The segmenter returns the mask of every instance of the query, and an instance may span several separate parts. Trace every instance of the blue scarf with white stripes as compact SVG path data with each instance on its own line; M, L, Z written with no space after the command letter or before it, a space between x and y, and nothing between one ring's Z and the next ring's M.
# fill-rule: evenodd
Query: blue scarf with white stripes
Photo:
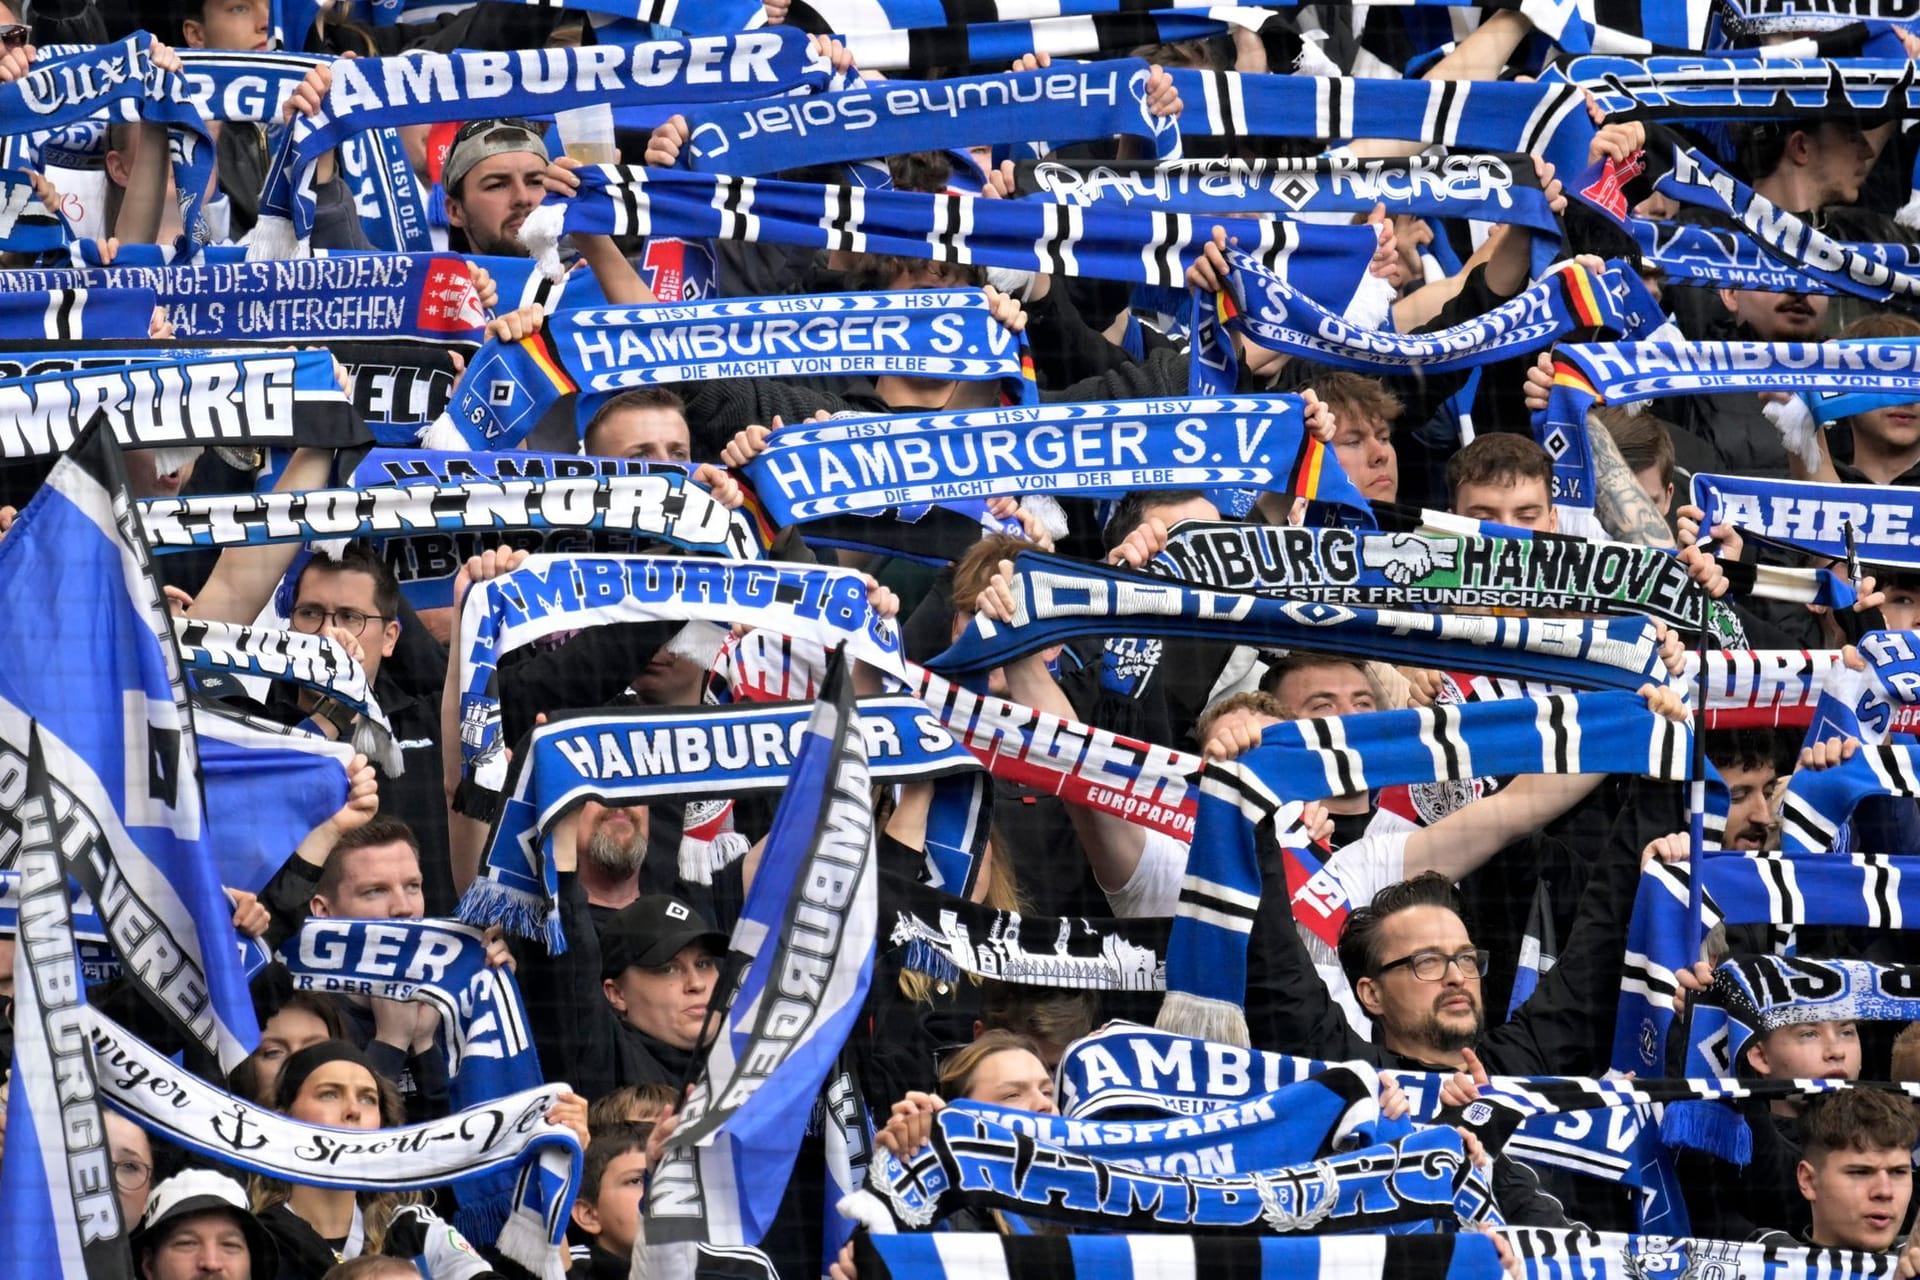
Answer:
M651 103L696 104L823 87L829 71L802 33L784 26L746 34L644 42L633 46L604 45L341 60L319 115L297 117L271 164L249 258L288 257L310 234L313 221L312 164L353 131L472 117L477 103L499 118L535 116L592 104Z
M528 216L521 235L548 274L559 274L558 241L564 232L730 240L902 256L1170 286L1183 285L1185 269L1209 242L1210 230L1186 214L1066 206L1030 201L892 191L615 166L583 166L575 171L582 183L572 198L548 200ZM1375 305L1364 286L1379 236L1370 226L1329 226L1265 220L1247 227L1248 250L1338 314Z
M1880 795L1920 798L1920 763L1913 758L1914 747L1888 743L1861 745L1850 758L1828 769L1799 769L1793 774L1782 803L1781 849L1784 854L1820 854L1832 851L1836 834L1863 798Z
M544 1084L521 996L510 970L487 965L482 931L449 921L310 919L282 944L279 958L291 973L295 989L427 1004L440 1014L440 1040L447 1058L450 1107L458 1113ZM515 1171L507 1168L470 1181L462 1191L456 1226L471 1239L491 1241L497 1238L513 1207Z
M1865 562L1905 567L1920 567L1920 511L1916 511L1916 491L1908 487L1773 480L1744 476L1698 473L1693 479L1693 498L1711 522L1730 524L1747 536L1839 560L1858 559ZM1920 387L1920 377L1911 378Z

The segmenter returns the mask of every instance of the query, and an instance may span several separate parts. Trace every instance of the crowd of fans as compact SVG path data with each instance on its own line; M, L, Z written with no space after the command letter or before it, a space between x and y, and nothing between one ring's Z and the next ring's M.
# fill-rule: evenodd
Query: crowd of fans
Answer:
M1460 1101L1494 1076L1602 1076L1607 1072L1630 912L1645 864L1689 857L1686 788L1621 773L1486 779L1408 796L1361 790L1308 807L1327 854L1321 877L1290 890L1277 846L1267 847L1244 1006L1254 1049L1383 1069L1450 1073ZM576 1274L624 1277L645 1237L644 1184L711 1030L752 856L697 885L680 877L688 804L587 804L562 843L559 910L567 951L500 937L490 958L516 973L545 1075L573 1090L550 1117L576 1127L588 1152L571 1223ZM355 759L347 805L303 840L267 884L234 893L236 926L276 947L309 918L446 918L476 874L488 829L454 803L460 765L449 654L457 608L414 609L376 545L316 551L292 583L290 627L336 638L362 666L406 763L395 777ZM677 270L657 270L661 246L578 234L569 247L610 303L982 287L1005 328L1025 334L1046 403L1185 396L1190 359L1183 302L1105 281L738 241L671 244ZM470 1277L515 1269L451 1227L448 1198L242 1182L192 1162L110 1113L113 1177L143 1277ZM1558 528L1551 459L1529 433L1553 369L1529 356L1462 375L1372 377L1236 343L1241 393L1303 393L1309 426L1369 502L1436 509L1537 533ZM1335 652L1247 650L1225 623L1208 641L1138 641L1146 676L1115 681L1109 639L1043 650L991 672L990 691L1032 708L1223 761L1242 755L1274 724L1463 700L1477 672L1375 663ZM945 1098L1054 1113L1054 1067L1069 1044L1116 1018L1152 1022L1157 994L1074 990L908 973L883 946L851 1054L880 1146L911 1151ZM1920 404L1877 409L1835 424L1810 462L1786 449L1757 396L1702 394L1596 413L1592 430L1599 519L1614 539L1676 549L1697 582L1724 593L1723 561L1805 562L1701 522L1684 495L1695 471L1904 486L1920 475ZM1919 1116L1901 1094L1863 1090L1753 1104L1754 1160L1745 1167L1689 1152L1678 1170L1696 1236L1896 1253L1905 1247ZM741 469L783 425L836 415L944 411L992 404L994 384L887 375L874 378L721 380L612 395L577 423L570 400L541 423L527 447L675 464L734 509L750 498ZM805 527L779 531L771 556L865 571L876 611L899 619L911 659L937 655L977 617L1009 620L1015 556L1033 548L1140 570L1182 521L1226 519L1209 492L1168 489L1118 500L996 499L991 516L1025 533L986 532L946 567L808 545ZM447 1114L446 1028L427 1005L297 992L273 965L254 985L262 1042L226 1086L292 1117L370 1130ZM1172 917L1188 853L1177 839L1009 782L997 782L980 900L1035 917ZM477 118L399 131L421 182L444 193L443 237L453 253L524 258L519 232L532 210L577 188L576 167L539 122ZM1756 191L1855 240L1907 241L1888 215L1911 149L1891 122L1829 116L1732 127L1737 167ZM697 706L711 698L710 652L638 623L578 633L502 675L508 738L562 709ZM1396 329L1433 329L1487 312L1531 283L1529 236L1519 228L1429 222L1381 208L1375 273L1393 285ZM38 45L103 43L144 25L179 48L269 49L267 0L175 0L164 20L112 2L0 15L0 82L30 73ZM1920 337L1913 318L1851 298L1685 287L1647 276L1687 338ZM482 3L427 22L374 26L324 8L304 47L345 57L593 41L591 20L546 7ZM1846 1020L1782 1026L1755 1039L1737 1070L1764 1079L1920 1080L1920 1035ZM164 125L117 121L106 130L91 232L103 242L162 244L178 232ZM1920 574L1880 570L1848 611L1725 595L1755 648L1825 650L1920 621ZM1798 729L1710 731L1705 752L1731 793L1727 849L1774 848L1780 798L1794 770L1835 763L1838 751L1801 753ZM178 612L249 623L266 609L297 548L268 546L155 560ZM1491 1176L1507 1224L1633 1230L1632 1192L1498 1154ZM1338 53L1341 6L1318 6L1225 36L1104 52L1147 59L1155 114L1185 110L1164 67L1280 73L1277 31L1324 12ZM224 125L209 221L236 242L254 225L274 126ZM1014 178L981 149L885 157L895 189L1015 197ZM1528 66L1529 19L1503 7L1487 11L1429 75L1490 81ZM160 474L155 450L127 453L134 498L251 490L254 478L212 453ZM817 1272L804 1166L765 1250L782 1275ZM1911 961L1903 932L1832 929L1801 936L1802 955ZM925 862L910 782L884 800L878 858L909 871ZM321 168L315 248L369 249L341 176ZM1855 815L1855 848L1900 853L1920 826L1912 801L1887 799ZM1507 1012L1541 884L1561 947L1530 995ZM1680 996L1711 981L1710 962L1769 945L1763 930L1716 930ZM307 692L279 685L249 712L328 733ZM329 452L301 449L276 482L285 491L340 482ZM656 127L632 161L671 168L690 138L679 115ZM455 595L518 568L528 552L503 545L466 562ZM1336 898L1352 905L1335 949L1315 939L1297 918ZM1228 272L1225 225L1187 278L1210 297ZM1647 130L1631 123L1603 129L1593 156L1636 154ZM544 313L529 307L495 317L488 335L511 342L538 330ZM731 808L747 843L763 838L774 806L755 796ZM330 78L323 65L292 96L286 116L317 110ZM1286 524L1296 512L1269 494L1246 519ZM18 980L10 940L0 940L0 1001ZM38 479L9 464L8 492L23 507ZM984 1213L956 1226L989 1232L1033 1229ZM1428 250L1451 237L1463 264L1449 275ZM1558 174L1538 163L1555 214L1568 213ZM1565 256L1595 252L1568 214ZM1670 691L1646 690L1655 711L1686 717ZM1696 219L1656 194L1641 213ZM837 69L852 57L822 36ZM1128 143L1078 148L1097 159Z

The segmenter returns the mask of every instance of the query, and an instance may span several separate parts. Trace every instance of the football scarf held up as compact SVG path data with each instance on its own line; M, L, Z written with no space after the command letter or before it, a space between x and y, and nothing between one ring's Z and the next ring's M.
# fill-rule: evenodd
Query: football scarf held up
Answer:
M1914 491L1906 487L1771 480L1750 477L1701 473L1693 478L1693 498L1711 523L1727 523L1747 535L1837 560L1851 560L1856 553L1861 562L1907 568L1920 567L1920 510L1916 509Z
M1466 1161L1459 1133L1438 1127L1414 1131L1337 1107L1358 1073L1344 1066L1289 1090L1198 1117L1136 1122L1077 1122L960 1100L934 1114L930 1141L904 1161L881 1149L870 1164L867 1190L842 1202L841 1210L876 1232L924 1228L963 1205L994 1208L1087 1226L1277 1233L1376 1231L1410 1223L1474 1224L1499 1217L1481 1174ZM1360 1147L1342 1151L1335 1144L1349 1135Z
M1307 498L1368 512L1367 502L1345 477L1331 451L1305 430L1302 402L1295 396L1253 398L1125 401L1059 404L798 424L782 428L744 469L775 524L787 526L824 516L875 512L906 504L1038 492L1120 497L1143 488L1246 487Z
M682 165L696 172L754 176L792 168L797 149L813 164L846 162L910 151L1011 144L1046 137L1056 144L1097 141L1120 134L1143 140L1161 161L1180 157L1180 130L1176 117L1154 117L1146 102L1147 63L1136 59L1118 59L1018 72L919 82L890 80L812 97L720 104L688 113L689 133Z
M1152 991L1165 989L1169 920L1149 918L1118 919L1052 918L1000 911L921 884L891 871L882 878L881 923L885 946L905 949L905 968L942 977L963 974L1010 983L1088 990Z
M516 1176L512 1207L496 1241L502 1253L544 1280L560 1280L563 1273L559 1251L581 1172L581 1146L571 1130L543 1119L566 1088L554 1083L511 1094L424 1124L381 1130L346 1130L306 1124L204 1083L95 1010L90 1016L92 1045L105 1101L144 1128L215 1164L287 1182L371 1193L471 1186L476 1179L506 1171Z
M1665 315L1633 271L1618 262L1599 275L1570 262L1487 313L1440 331L1406 334L1354 325L1332 314L1237 251L1229 249L1228 293L1217 297L1218 312L1228 331L1239 333L1254 345L1340 367L1389 376L1416 373L1444 373L1512 359L1545 348L1576 329L1603 328L1632 338L1667 323ZM1225 362L1195 358L1194 369L1202 373Z
M1863 744L1850 758L1828 769L1795 771L1782 802L1781 847L1784 854L1822 854L1832 851L1838 832L1862 799L1878 795L1920 798L1920 761L1913 756L1916 748L1889 743Z
M549 318L545 332L517 342L490 341L477 355L448 412L423 438L428 447L504 450L520 444L547 406L571 391L596 397L634 388L718 379L892 374L926 378L999 379L1008 403L1031 403L1037 396L1024 335L1013 334L991 316L985 293L970 291L917 291L720 301L682 305L557 311Z
M331 356L317 351L267 352L257 354L225 353L213 358L0 380L0 459L13 460L51 456L71 448L83 429L98 416L126 448L188 448L204 446L346 448L372 440L334 379Z
M686 237L833 249L1181 287L1186 269L1210 241L1209 225L1185 214L1066 206L1040 202L833 186L632 167L582 166L580 188L570 199L548 199L528 217L521 235L548 276L560 274L557 245L563 233ZM1379 240L1371 226L1327 226L1263 219L1248 225L1248 251L1267 266L1285 269L1290 279L1331 311L1375 324L1387 303L1366 273Z
M863 576L846 571L742 562L630 557L536 557L530 557L520 568L468 593L460 629L468 648L460 656L461 748L476 781L489 790L500 791L504 782L504 747L499 738L499 705L492 684L497 663L506 653L546 636L604 622L698 620L758 626L832 645L847 642L850 657L904 679L897 624L872 612Z
M1000 1235L994 1232L945 1232L856 1236L854 1260L861 1276L879 1280L966 1280L983 1275L1004 1276L1008 1280L1211 1280L1232 1276L1244 1280L1295 1280L1300 1277L1339 1277L1343 1280L1383 1280L1417 1276L1427 1280L1482 1280L1501 1270L1493 1239L1478 1233L1329 1237L1187 1236L1163 1234Z
M72 240L72 229L63 215L46 206L24 170L0 169L0 251L33 254L57 251Z
M1910 61L1890 59L1757 59L1729 54L1709 56L1692 55L1637 58L1596 55L1573 59L1565 69L1566 77L1590 94L1609 122L1785 119L1831 111L1904 116L1920 106L1920 85L1915 84Z
M488 114L500 118L535 116L597 104L698 104L824 87L830 70L800 31L782 27L731 36L703 36L643 43L340 60L330 90L318 115L296 117L268 173L248 258L255 260L286 257L312 233L313 209L311 165L350 133L364 129L470 118L481 103Z
M1150 568L1193 585L1346 606L1550 609L1586 613L1646 614L1694 631L1720 622L1726 607L1695 589L1684 566L1670 552L1657 548L1540 534L1527 538L1494 538L1189 522L1177 526Z
M1627 1235L1583 1229L1564 1230L1511 1226L1502 1231L1529 1280L1635 1280L1654 1275L1682 1276L1711 1274L1726 1280L1882 1280L1895 1274L1895 1256L1807 1246L1803 1247L1678 1237L1668 1234Z
M1628 691L1667 680L1647 618L1588 621L1502 618L1343 608L1198 588L1060 557L1023 552L1015 560L1014 621L1003 625L978 616L951 648L925 665L940 673L984 671L1035 650L1083 635L1191 636L1217 639L1223 623L1232 623L1240 643L1351 653L1384 661L1440 661L1467 669Z
M6 773L23 776L30 729L37 730L54 797L53 821L66 870L94 902L135 986L187 1040L203 1047L228 1070L247 1056L258 1036L257 1022L235 950L230 905L213 875L186 682L167 610L126 497L125 467L106 427L97 421L52 470L0 545L0 750L10 758Z
M785 790L809 721L805 706L741 703L727 706L559 718L535 729L522 752L516 781L490 835L484 867L461 900L460 918L476 924L500 924L520 937L543 938L556 955L567 947L557 916L558 879L549 854L553 827L588 800L614 807L654 801L727 798ZM930 781L974 770L978 763L940 726L926 706L907 696L860 699L856 724L865 738L871 777L886 782Z
M427 1004L439 1013L447 1061L450 1106L455 1113L541 1086L542 1075L521 997L510 970L486 964L486 944L479 930L443 921L310 919L282 945L280 958L292 975L295 989ZM461 1196L456 1227L471 1239L492 1240L498 1236L514 1209L515 1177L508 1170L471 1181Z
M152 289L181 340L321 342L342 338L402 337L435 343L482 342L487 321L466 260L446 253L355 253L295 261L255 262L210 261L162 266L119 266L0 270L0 295L19 290L78 289ZM142 312L138 332L124 336L146 338L146 313Z
M1732 1077L1750 1040L1778 1028L1831 1021L1912 1021L1920 1007L1920 967L1909 965L1884 966L1861 960L1814 960L1797 957L1759 955L1727 960L1715 967L1712 985L1690 997L1687 1075Z

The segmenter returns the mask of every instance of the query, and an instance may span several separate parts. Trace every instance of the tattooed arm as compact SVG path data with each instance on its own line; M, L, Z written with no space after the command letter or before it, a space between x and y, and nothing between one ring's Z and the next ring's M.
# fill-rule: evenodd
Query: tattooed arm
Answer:
M1666 521L1640 486L1603 424L1589 415L1587 427L1595 473L1595 509L1598 520L1608 533L1625 542L1672 549L1676 545Z

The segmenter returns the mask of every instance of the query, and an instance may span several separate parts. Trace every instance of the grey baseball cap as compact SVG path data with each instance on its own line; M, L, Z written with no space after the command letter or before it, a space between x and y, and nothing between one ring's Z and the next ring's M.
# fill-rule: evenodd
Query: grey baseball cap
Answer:
M537 153L544 162L551 158L539 129L525 119L473 120L459 130L448 150L439 181L444 191L453 192L467 173L479 162L496 155L524 152Z

